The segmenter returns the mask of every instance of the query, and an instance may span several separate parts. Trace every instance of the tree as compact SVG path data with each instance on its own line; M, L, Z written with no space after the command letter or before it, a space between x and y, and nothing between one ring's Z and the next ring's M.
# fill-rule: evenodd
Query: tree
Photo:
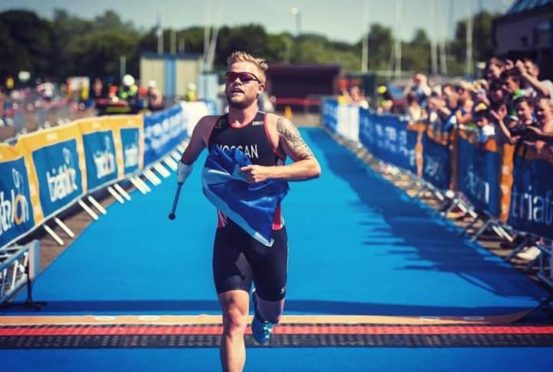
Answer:
M492 29L493 19L498 15L493 15L486 11L482 11L474 15L473 20L473 62L485 61L491 57L494 53ZM467 25L467 19L458 22L456 26L455 36L450 45L450 49L455 62L452 66L458 66L454 72L458 74L463 73L466 59L466 47Z
M52 48L51 37L51 29L47 21L42 20L33 12L21 10L13 10L0 13L0 36L6 44L2 44L3 54L1 71L5 74L16 75L19 70L27 70L36 76L46 76L51 75L52 71L49 60L50 52Z
M91 31L93 27L92 23L70 15L65 10L54 10L54 16L51 23L52 35L52 50L50 54L50 59L52 62L52 67L53 75L59 79L63 79L69 75L71 63L68 48L72 40L85 34Z
M67 46L70 60L72 61L69 67L68 75L95 76L117 78L120 74L119 67L121 56L125 56L129 64L128 72L138 77L138 57L137 48L139 37L135 32L123 31L115 29L105 29L91 32L74 38L71 43Z
M376 70L387 70L388 68L392 49L393 39L391 28L383 26L377 23L371 25L369 31L369 59L368 63L369 69Z
M423 29L417 29L412 40L408 43L404 43L402 47L402 68L405 70L420 72L429 72L430 58L430 40Z
M233 52L237 50L241 50L252 54L261 56L265 55L267 49L266 45L267 35L263 26L252 24L251 25L239 26L233 28L223 27L219 30L219 34L215 62L216 67L226 66L226 58Z

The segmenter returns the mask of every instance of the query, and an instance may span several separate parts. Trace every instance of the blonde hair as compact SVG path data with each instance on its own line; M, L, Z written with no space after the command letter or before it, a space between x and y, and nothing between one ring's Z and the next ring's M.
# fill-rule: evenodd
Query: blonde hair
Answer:
M255 57L243 51L234 51L227 59L227 68L230 68L231 65L237 62L248 62L254 64L257 68L260 73L258 77L264 83L266 79L266 72L268 69L268 64L264 59Z

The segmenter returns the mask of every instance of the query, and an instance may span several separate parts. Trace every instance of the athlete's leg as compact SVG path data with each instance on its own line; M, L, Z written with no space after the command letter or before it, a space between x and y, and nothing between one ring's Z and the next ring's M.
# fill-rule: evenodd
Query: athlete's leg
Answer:
M244 367L246 358L244 336L248 321L249 293L243 290L232 290L217 295L222 309L223 319L223 332L220 347L220 355L223 371L242 371Z
M274 243L272 247L268 248L258 244L255 248L255 254L249 255L248 258L252 265L252 269L254 274L256 311L258 316L263 320L275 324L279 322L284 309L285 296L286 292L287 269L288 255L288 245L286 232L285 228L274 232Z
M266 300L262 298L256 293L254 293L256 299L257 309L254 309L261 318L274 324L279 323L282 314L284 309L285 298L275 301Z
M223 315L223 330L220 347L220 354L223 371L242 371L245 363L245 350L244 335L248 320L249 296L252 280L251 268L241 248L244 244L240 238L242 233L233 223L229 222L226 226L217 230L214 246L213 259L213 269L214 281Z

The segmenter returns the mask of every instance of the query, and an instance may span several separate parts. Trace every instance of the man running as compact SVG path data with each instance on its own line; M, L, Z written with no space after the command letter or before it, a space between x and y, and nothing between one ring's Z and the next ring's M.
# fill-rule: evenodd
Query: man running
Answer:
M258 111L257 99L264 91L268 65L264 60L242 52L234 52L228 57L225 92L229 106L228 114L221 116L204 116L196 125L188 145L179 163L178 182L183 183L192 170L192 165L205 147L211 152L239 149L248 157L252 164L240 167L244 182L255 185L268 181L299 181L319 177L321 172L320 165L294 125L289 120L277 115ZM249 298L253 283L256 289L252 293L254 319L252 323L253 338L262 345L268 342L274 325L278 323L283 310L286 287L288 248L287 234L279 203L272 219L272 244L263 244L228 216L218 211L219 220L215 237L213 256L213 276L223 317L223 331L220 348L222 366L225 371L241 371L245 363L245 349L244 336L248 321ZM291 158L292 162L285 165L286 156Z

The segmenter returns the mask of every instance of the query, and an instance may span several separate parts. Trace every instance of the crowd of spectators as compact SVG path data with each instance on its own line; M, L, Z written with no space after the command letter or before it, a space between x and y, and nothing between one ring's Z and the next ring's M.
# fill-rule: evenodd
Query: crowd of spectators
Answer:
M154 111L163 109L165 102L154 81L149 81L145 84L140 84L130 75L124 75L117 84L97 78L91 80L87 77L68 78L65 82L56 82L46 78L39 78L35 80L16 80L12 77L7 77L0 85L0 141L13 140L16 136L27 132L68 122L82 117L99 115L109 113L135 113L145 110Z
M540 71L538 66L532 59L511 60L494 57L487 61L482 78L473 81L457 80L434 85L429 83L425 75L416 73L405 87L405 105L399 110L393 105L394 101L384 86L379 87L373 107L377 112L394 112L407 116L411 122L424 122L436 132L450 132L456 128L475 132L479 142L483 144L492 139L499 144L507 143L516 144L523 143L535 147L538 151L553 154L553 83L549 80L540 80Z

